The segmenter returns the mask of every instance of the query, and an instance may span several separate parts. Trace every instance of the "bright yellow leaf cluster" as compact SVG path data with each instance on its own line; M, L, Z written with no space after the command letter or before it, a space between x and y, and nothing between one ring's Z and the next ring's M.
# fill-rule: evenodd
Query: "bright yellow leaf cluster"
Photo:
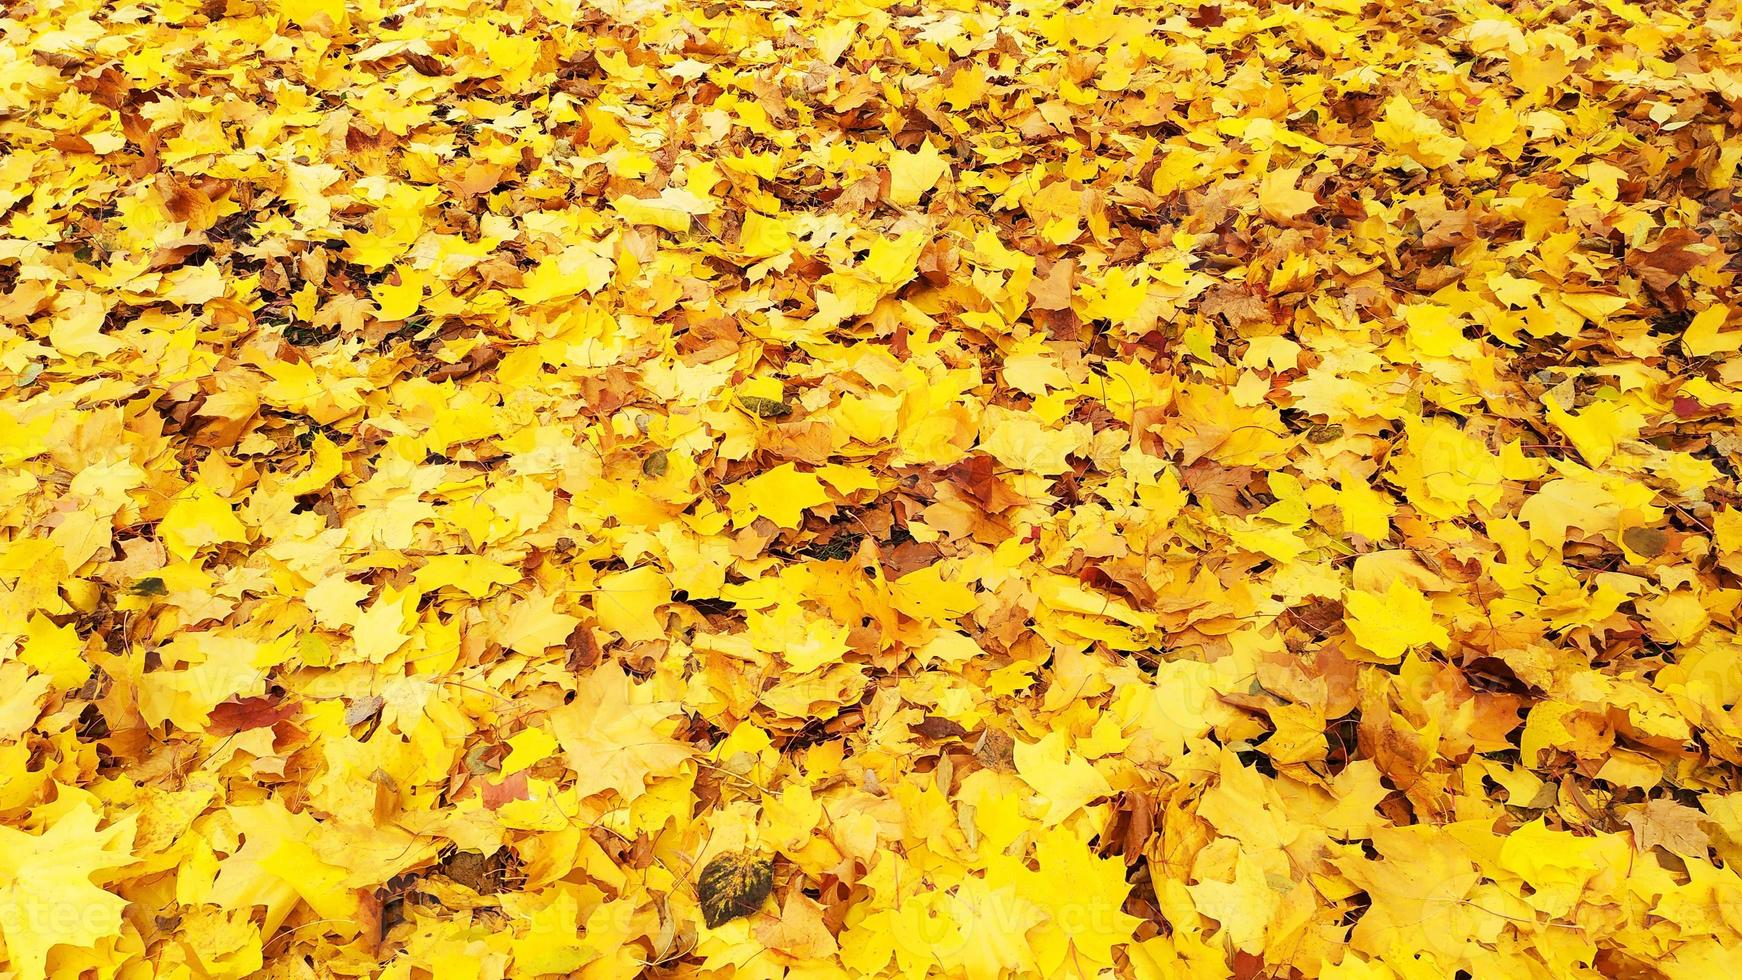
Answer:
M988 0L498 0L13 0L0 8L0 977L82 978L995 977L1708 980L1742 966L1742 434L1741 42L1737 3Z

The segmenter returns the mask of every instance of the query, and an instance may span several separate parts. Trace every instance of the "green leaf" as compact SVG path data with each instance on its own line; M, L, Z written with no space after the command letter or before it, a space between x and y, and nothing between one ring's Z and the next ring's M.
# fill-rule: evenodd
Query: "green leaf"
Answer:
M756 396L745 395L740 397L740 402L747 411L762 418L772 418L783 417L791 413L792 407L782 401Z
M141 579L134 583L129 590L134 595L159 597L168 595L166 584L162 578L155 576L150 576Z
M704 867L698 883L698 892L705 923L711 929L731 920L754 913L769 896L772 886L772 861L739 852L729 852L717 856Z

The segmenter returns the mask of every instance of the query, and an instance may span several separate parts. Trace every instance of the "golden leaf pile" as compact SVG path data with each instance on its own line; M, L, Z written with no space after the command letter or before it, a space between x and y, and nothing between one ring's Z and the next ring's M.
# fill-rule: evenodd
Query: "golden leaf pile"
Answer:
M1742 967L1741 315L1742 38L1736 1L1297 2L654 0L11 0L0 17L0 976L76 978L965 977L1710 979Z

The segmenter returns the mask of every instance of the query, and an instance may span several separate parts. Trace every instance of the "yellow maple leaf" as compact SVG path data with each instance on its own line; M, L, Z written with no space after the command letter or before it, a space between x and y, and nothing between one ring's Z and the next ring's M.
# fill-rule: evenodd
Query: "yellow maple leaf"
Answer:
M1421 646L1446 647L1450 642L1449 633L1435 621L1432 605L1424 594L1400 578L1391 582L1383 594L1362 590L1349 590L1344 597L1345 610L1351 634L1360 645L1382 661L1396 661L1410 649Z
M99 815L87 800L68 795L43 833L31 834L0 825L0 933L13 969L22 977L43 977L49 953L55 947L91 948L103 940L120 936L126 900L102 888L96 880L136 861L130 851L135 835L135 817L130 814L98 830Z
M404 320L418 312L426 288L431 284L432 277L428 270L417 270L401 264L397 270L398 283L383 282L371 288L371 295L379 307L378 315L382 320L391 321Z
M814 473L799 471L793 463L786 463L727 488L734 528L748 525L758 517L766 517L779 528L797 529L802 522L804 510L830 502L829 492Z
M687 232L694 217L712 213L717 206L715 202L682 188L667 187L657 197L641 198L624 195L611 200L612 206L629 221L636 224L650 224L675 233Z
M1456 160L1463 154L1466 144L1463 139L1447 133L1438 121L1422 112L1408 99L1401 95L1393 95L1385 103L1384 116L1374 127L1374 135L1393 151L1411 159L1422 166L1430 169L1446 165Z
M670 737L680 723L676 706L651 700L651 692L633 683L614 665L606 662L578 682L575 701L548 714L549 725L576 774L575 792L582 798L611 788L625 801L633 801L644 795L648 778L672 775L692 754L691 747Z
M1095 799L1111 794L1112 789L1106 779L1085 759L1069 750L1069 739L1061 732L1053 732L1034 743L1017 742L1013 750L1013 759L1017 770L1044 804L1044 811L1038 819L1043 826L1054 826Z
M226 500L204 484L194 483L178 496L158 526L158 535L171 554L184 561L191 560L200 549L222 543L240 543L248 541L248 532Z
M495 632L496 640L506 648L523 654L538 655L550 647L563 643L581 621L578 617L558 611L556 607L557 594L539 590L512 605Z
M1742 352L1742 330L1721 331L1731 312L1731 307L1715 303L1694 316L1688 323L1682 334L1682 344L1689 354L1696 357L1706 357L1718 354Z
M1295 220L1318 206L1317 201L1313 194L1296 187L1305 167L1291 168L1276 168L1267 172L1260 181L1258 199L1262 213L1273 220L1287 222Z
M1601 466L1610 459L1621 445L1637 438L1645 423L1645 415L1631 406L1607 401L1592 402L1576 414L1566 411L1551 397L1545 401L1545 417L1564 433L1591 466Z
M663 622L658 615L658 609L672 600L672 584L670 578L654 566L641 566L636 568L603 576L598 581L593 596L593 607L599 625L620 635L627 641L658 640L665 632Z
M920 147L912 153L891 149L888 159L890 174L889 201L899 207L910 207L916 205L924 193L932 189L949 168L947 161L929 139L922 141Z

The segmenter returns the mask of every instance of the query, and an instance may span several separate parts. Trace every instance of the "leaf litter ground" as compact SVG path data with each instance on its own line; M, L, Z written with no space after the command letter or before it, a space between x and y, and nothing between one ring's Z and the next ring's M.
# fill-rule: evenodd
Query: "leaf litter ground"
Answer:
M1737 168L1742 158L1742 50L1736 5L1651 2L826 2L183 0L17 0L0 13L0 930L8 977L1055 976L1704 980L1742 964L1742 647Z

